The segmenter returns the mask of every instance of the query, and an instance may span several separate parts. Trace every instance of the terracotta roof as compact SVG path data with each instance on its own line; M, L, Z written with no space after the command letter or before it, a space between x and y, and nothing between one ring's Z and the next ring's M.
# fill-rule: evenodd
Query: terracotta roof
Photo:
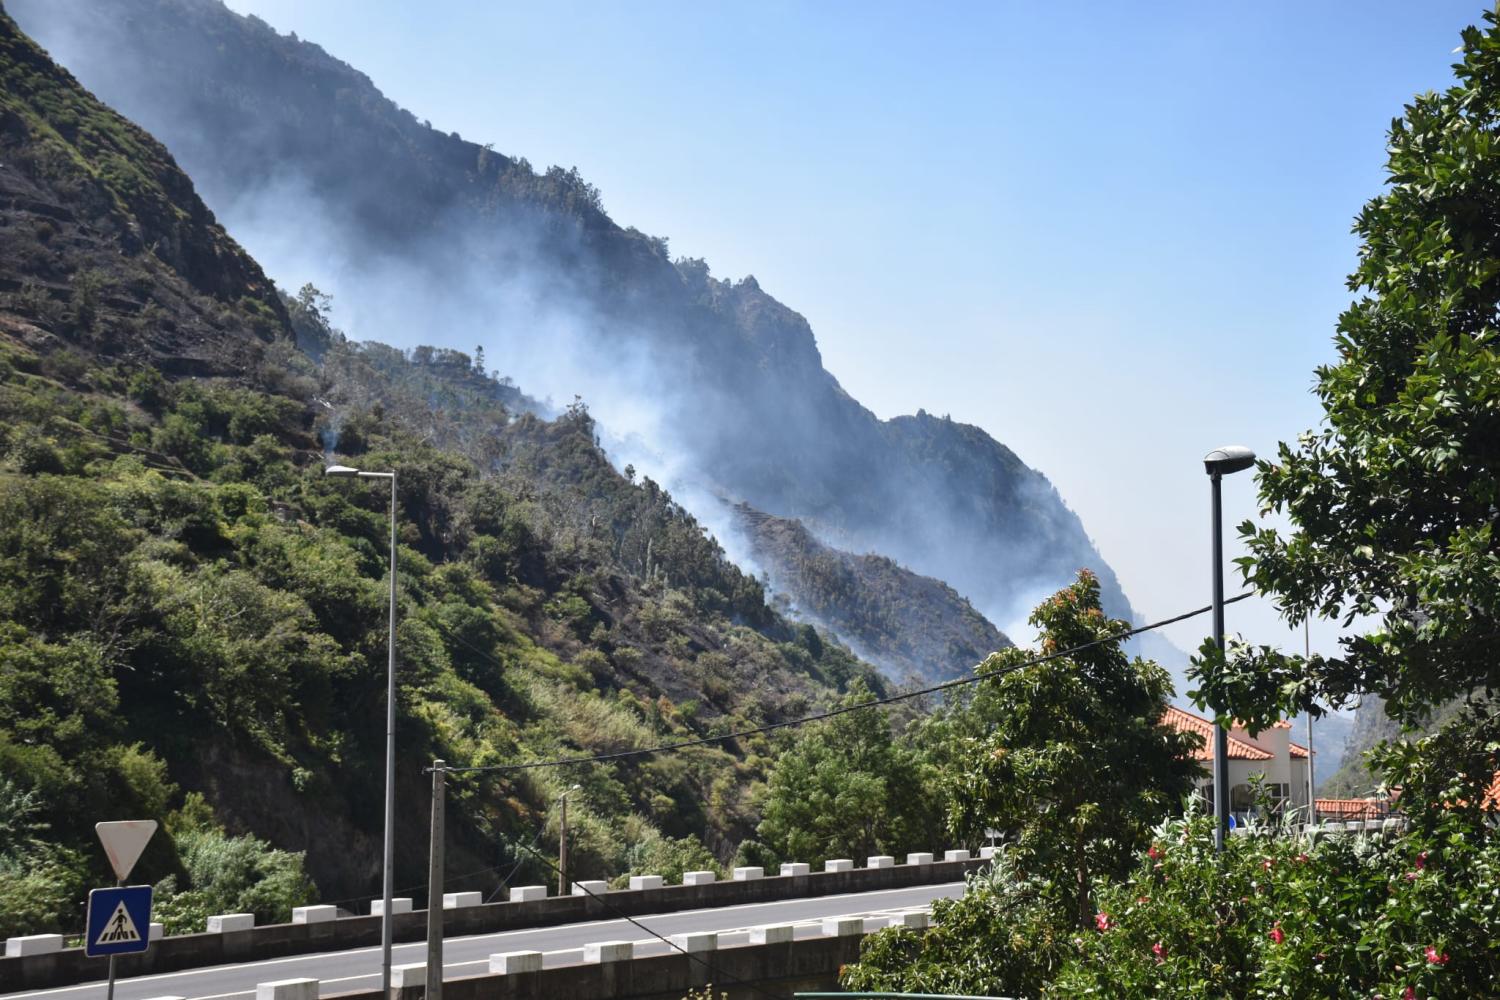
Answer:
M1214 756L1213 724L1208 720L1169 705L1161 720L1162 724L1175 730L1196 733L1203 738L1203 743L1193 756L1199 761L1211 761ZM1229 759L1272 760L1274 755L1249 742L1229 734L1227 743Z
M1349 820L1382 818L1390 813L1390 801L1376 798L1339 799L1335 798L1318 798L1314 800L1319 817Z
M1279 728L1292 729L1292 722L1285 720L1280 720L1272 724L1272 728Z
M1289 742L1290 756L1294 758L1308 758L1311 752L1305 747L1298 744Z
M1500 809L1500 772L1496 772L1482 802L1481 809L1492 810Z

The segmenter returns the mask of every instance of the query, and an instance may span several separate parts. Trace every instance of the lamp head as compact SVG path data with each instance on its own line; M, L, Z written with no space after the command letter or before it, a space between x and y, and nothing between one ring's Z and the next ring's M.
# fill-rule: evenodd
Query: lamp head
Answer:
M1252 450L1243 446L1231 445L1215 449L1207 454L1204 458L1205 471L1210 475L1228 475L1249 468L1254 465L1256 457Z
M326 467L325 471L325 475L335 477L355 477L359 475L359 470L355 468L336 464Z

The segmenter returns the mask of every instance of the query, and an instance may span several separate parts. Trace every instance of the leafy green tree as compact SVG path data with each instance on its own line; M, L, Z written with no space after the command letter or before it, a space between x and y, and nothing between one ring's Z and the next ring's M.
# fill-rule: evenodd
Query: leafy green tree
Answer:
M1096 877L1125 874L1155 826L1189 795L1198 766L1191 756L1197 738L1159 724L1172 692L1167 672L1152 662L1129 658L1120 647L1130 623L1105 618L1096 577L1084 570L1075 583L1040 604L1029 621L1041 630L1039 652L1044 655L1084 646L1075 653L1028 664L1038 654L1015 648L993 654L980 667L983 705L990 716L987 735L966 737L958 754L961 770L955 776L949 819L954 831L971 837L988 826L1000 830L1011 843L1011 855L1020 872L1040 877L1039 889L1078 926L1091 926L1093 883Z
M829 858L861 858L880 853L897 853L931 846L941 833L931 792L934 776L916 750L893 737L889 712L874 707L846 713L812 728L778 758L770 774L757 836L776 858L818 864ZM854 683L841 704L848 707L871 699L862 682Z
M1287 518L1291 529L1240 527L1250 553L1241 563L1247 582L1274 598L1286 620L1374 618L1370 632L1343 639L1339 655L1302 659L1236 643L1227 661L1206 645L1196 669L1199 703L1222 707L1255 726L1292 711L1318 711L1315 699L1342 706L1363 693L1379 694L1393 718L1414 726L1447 701L1500 687L1500 659L1494 655L1500 612L1500 276L1500 19L1488 11L1485 28L1466 28L1455 87L1416 97L1389 132L1388 191L1366 203L1354 226L1363 243L1350 286L1361 297L1339 317L1336 361L1316 371L1324 422L1257 468L1262 507ZM1454 724L1469 736L1446 780L1428 772L1429 801L1478 801L1494 770L1500 720L1491 706L1479 703Z

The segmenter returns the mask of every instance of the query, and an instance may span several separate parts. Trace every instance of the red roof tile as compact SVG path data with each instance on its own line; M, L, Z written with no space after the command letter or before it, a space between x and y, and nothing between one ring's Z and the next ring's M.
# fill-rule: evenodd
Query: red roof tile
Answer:
M1381 818L1390 813L1390 801L1376 798L1341 799L1333 798L1318 798L1314 800L1319 817L1346 820L1372 819Z
M1214 756L1213 724L1209 721L1178 708L1169 706L1161 719L1161 724L1178 731L1198 733L1203 739L1203 743L1194 756L1201 761L1211 761ZM1227 745L1229 759L1258 760L1272 760L1274 755L1261 748L1229 734Z

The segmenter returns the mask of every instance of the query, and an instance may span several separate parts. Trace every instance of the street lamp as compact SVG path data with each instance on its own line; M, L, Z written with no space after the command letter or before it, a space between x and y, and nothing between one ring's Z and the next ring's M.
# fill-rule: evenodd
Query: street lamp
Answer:
M1222 652L1225 632L1224 613L1221 478L1248 468L1255 463L1254 451L1242 446L1225 446L1209 452L1204 458L1205 471L1211 479L1212 516L1213 640ZM1227 731L1221 723L1216 723L1214 735L1214 773L1215 849L1222 853L1229 818L1228 755Z
M390 993L393 935L393 858L394 844L395 790L396 644L397 551L396 547L397 483L395 471L383 472L364 471L343 465L330 465L325 470L326 476L343 478L388 479L390 483L390 570L386 734L385 811L384 820L382 936L382 998Z
M566 870L567 870L567 796L581 788L580 784L574 784L560 795L558 800L561 808L560 821L559 872L558 895L562 896L567 894L568 890Z

